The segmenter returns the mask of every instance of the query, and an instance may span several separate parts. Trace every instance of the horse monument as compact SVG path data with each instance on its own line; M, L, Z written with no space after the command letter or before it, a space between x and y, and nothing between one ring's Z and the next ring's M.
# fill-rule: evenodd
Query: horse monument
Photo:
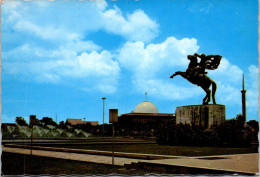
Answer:
M217 104L216 103L215 95L217 87L216 83L210 78L207 75L206 69L213 70L217 69L220 63L222 56L218 55L211 55L199 54L195 53L194 55L188 55L187 57L190 61L186 72L180 71L175 72L175 73L169 77L172 78L178 75L182 76L184 78L193 84L195 84L200 87L206 92L206 96L203 99L202 105L193 105L177 107L176 110L176 123L182 123L194 125L198 125L202 126L206 128L210 127L213 125L218 125L225 121L225 106ZM211 95L212 97L213 104L208 104L211 100ZM200 58L200 62L198 62L198 57ZM212 92L210 88L210 87L212 87Z

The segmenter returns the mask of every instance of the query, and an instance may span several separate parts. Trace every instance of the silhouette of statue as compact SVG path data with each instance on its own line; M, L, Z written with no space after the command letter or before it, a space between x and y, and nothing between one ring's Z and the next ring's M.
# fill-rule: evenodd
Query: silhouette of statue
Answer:
M187 57L190 61L190 62L186 71L187 72L178 71L173 74L173 75L169 77L172 78L175 76L180 75L184 78L188 80L190 82L199 86L206 92L206 96L203 99L203 105L205 105L209 103L211 99L211 93L212 95L213 104L216 104L215 95L217 87L216 83L206 75L208 73L204 71L207 69L212 70L213 70L217 69L220 63L222 56L218 55L210 55L206 56L205 54L198 55L200 54L195 53L194 55L188 55ZM197 56L198 57L200 58L200 62L198 64L198 60ZM212 84L212 94L210 88L210 87Z

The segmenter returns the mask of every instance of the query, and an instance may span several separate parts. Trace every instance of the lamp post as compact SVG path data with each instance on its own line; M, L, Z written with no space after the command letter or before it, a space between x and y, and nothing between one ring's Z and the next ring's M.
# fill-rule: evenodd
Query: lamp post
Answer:
M114 136L115 132L114 123L117 123L118 121L118 109L109 109L109 123L112 123L112 137L113 137L112 141L113 139L112 144L112 159L113 173L114 171Z
M33 126L36 122L36 115L30 115L30 120L29 125L31 128L31 156L32 154L32 150L33 136Z
M102 133L104 137L104 126L105 112L105 101L106 97L102 97L103 103L103 130Z

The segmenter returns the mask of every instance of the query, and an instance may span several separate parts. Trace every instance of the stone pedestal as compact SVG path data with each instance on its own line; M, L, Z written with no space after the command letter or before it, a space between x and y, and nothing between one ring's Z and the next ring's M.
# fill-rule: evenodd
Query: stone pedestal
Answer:
M206 128L210 128L213 125L219 125L223 122L225 121L225 105L213 104L209 104L211 105L193 105L177 107L176 110L176 124L182 123L185 124L196 125L200 125Z

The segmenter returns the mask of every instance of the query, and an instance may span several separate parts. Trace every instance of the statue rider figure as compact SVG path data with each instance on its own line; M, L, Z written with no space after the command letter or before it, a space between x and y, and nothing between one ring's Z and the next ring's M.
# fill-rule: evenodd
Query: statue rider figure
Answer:
M199 74L203 74L203 77L206 73L207 75L207 72L205 72L205 68L204 65L206 60L206 56L207 55L203 54L200 55L196 53L193 55L188 55L188 60L189 58L190 62L186 71L187 77L188 77L193 81L197 80L197 82L199 82L198 77ZM197 57L200 57L201 59L200 63L198 63Z
M198 56L201 60L200 59L199 68L199 73L205 75L203 74L207 74L207 72L205 72L205 71L206 67L205 69L206 64L205 66L207 59L208 61L208 56L207 56L203 53L200 55L196 53L194 55Z
M198 68L198 64L197 57L194 53L194 55L188 55L188 57L187 57L190 61L190 62L186 71L187 76L190 78L193 78L196 74L197 76L197 69L195 68Z

